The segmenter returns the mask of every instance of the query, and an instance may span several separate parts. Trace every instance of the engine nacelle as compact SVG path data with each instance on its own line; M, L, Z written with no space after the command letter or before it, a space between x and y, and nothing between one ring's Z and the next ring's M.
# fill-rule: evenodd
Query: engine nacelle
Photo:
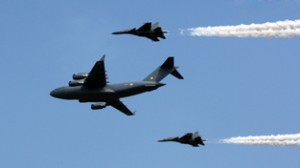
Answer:
M91 104L91 109L94 110L102 109L106 107L108 105L105 103L99 103L95 104Z
M69 86L71 87L80 86L84 84L84 80L75 80L73 81L69 81Z
M73 74L73 76L72 76L74 80L80 80L85 78L88 77L89 73L76 73L78 74Z

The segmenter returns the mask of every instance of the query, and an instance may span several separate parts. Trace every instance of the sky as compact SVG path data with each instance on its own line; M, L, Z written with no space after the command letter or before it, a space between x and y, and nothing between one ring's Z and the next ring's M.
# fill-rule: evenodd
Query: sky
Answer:
M13 168L19 167L42 168L86 168L106 167L111 168L128 167L141 167L145 168L164 167L180 168L184 167L243 168L263 167L282 168L300 168L300 146L281 146L222 144L219 140L239 136L251 136L286 134L298 134L300 130L300 87L300 58L299 37L281 38L270 38L204 37L181 35L179 30L199 27L233 25L282 21L287 20L298 20L300 15L300 0L255 0L199 1L195 0L177 1L145 1L129 0L125 1L107 0L100 1L90 0L83 1L33 0L24 1L10 0L0 0L0 68L2 75L0 117L0 167ZM51 90L68 84L74 73L89 72L94 64L105 53L105 64L109 82L113 83L142 80L169 56L174 56L179 71L186 79L180 80L168 75L162 82L168 84L155 91L121 99L136 115L129 117L110 107L95 112L90 109L90 103L82 103L52 98L49 94ZM159 42L153 42L147 39L129 35L112 35L111 32L141 26L144 22L157 22L168 32L166 39ZM160 143L156 140L172 136L181 136L188 132L199 131L202 137L207 140L206 146L197 148L177 143Z

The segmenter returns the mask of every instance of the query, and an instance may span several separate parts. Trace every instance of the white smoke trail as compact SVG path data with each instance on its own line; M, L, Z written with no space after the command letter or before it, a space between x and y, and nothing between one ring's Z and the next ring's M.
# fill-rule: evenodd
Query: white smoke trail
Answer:
M194 36L208 36L229 37L258 37L256 38L265 37L278 37L276 38L287 37L300 36L300 20L288 20L284 21L280 21L272 23L269 22L261 24L240 25L232 26L222 26L208 27L204 27L192 28L184 30L181 30L181 34L185 34L187 32L189 35Z
M298 134L292 134L278 135L260 136L252 136L238 137L234 137L226 139L221 140L220 143L233 144L238 144L257 145L263 145L282 146L300 146L300 133Z

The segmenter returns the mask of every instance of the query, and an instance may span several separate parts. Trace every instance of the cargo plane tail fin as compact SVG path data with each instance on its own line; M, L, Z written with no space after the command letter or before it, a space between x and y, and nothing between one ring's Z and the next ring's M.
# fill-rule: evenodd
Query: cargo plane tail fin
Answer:
M168 75L171 74L177 78L179 79L183 79L183 77L177 70L178 67L175 67L174 64L174 57L168 57L166 61L143 80L144 81L148 81L159 82L163 79Z

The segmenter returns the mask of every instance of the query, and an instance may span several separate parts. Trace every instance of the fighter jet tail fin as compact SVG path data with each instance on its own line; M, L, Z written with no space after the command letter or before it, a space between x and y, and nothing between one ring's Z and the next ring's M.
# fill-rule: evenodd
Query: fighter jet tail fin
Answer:
M164 34L164 33L168 33L165 31L164 31L159 27L158 27L154 29L155 34L159 37L165 39L166 39L166 38Z
M183 77L177 70L178 67L175 67L174 64L174 57L168 57L166 61L160 66L144 79L144 81L148 81L159 82L167 76L167 75L172 74L174 76L179 79L183 79Z
M151 29L155 29L159 27L159 22L156 22L152 24Z

